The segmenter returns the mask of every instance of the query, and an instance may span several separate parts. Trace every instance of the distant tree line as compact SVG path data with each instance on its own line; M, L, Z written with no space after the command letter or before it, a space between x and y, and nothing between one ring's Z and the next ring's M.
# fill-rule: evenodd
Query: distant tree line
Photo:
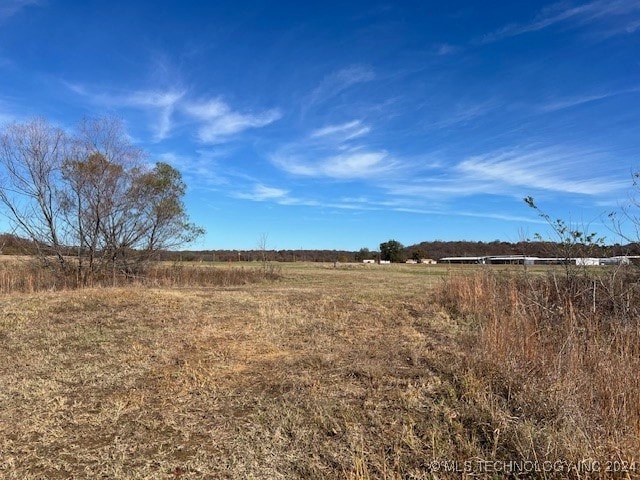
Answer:
M430 258L435 260L446 257L461 256L522 255L544 257L555 256L559 246L552 242L521 242L513 243L496 240L492 242L450 241L437 241L425 242L405 247L400 250L392 250L396 256L394 261L404 262L408 259L418 260ZM269 261L290 262L300 261L317 262L356 262L360 263L364 260L392 259L378 251L364 247L357 251L333 250L266 250L266 257ZM167 260L236 262L243 262L260 261L264 252L260 250L207 250L205 251L166 251L160 253L160 258ZM638 244L631 244L600 247L596 250L590 247L589 254L595 256L640 255L640 248Z
M373 260L384 259L379 251L363 248L358 251L336 250L293 250L289 249L275 250L181 250L159 250L154 253L154 259L169 261L202 262L255 262L262 261L264 254L268 261L287 262L305 261L310 262L356 262L360 263L364 260ZM401 257L395 260L403 261L410 259L416 260L430 258L435 260L446 257L459 256L525 255L542 257L555 256L559 246L552 242L523 242L513 243L496 240L492 242L450 241L441 241L423 242L403 248ZM4 254L16 255L37 253L38 247L28 240L11 234L0 234L0 251ZM634 242L629 244L599 247L594 251L593 247L589 250L590 255L602 257L620 255L640 255L640 246Z
M338 262L345 263L359 261L356 260L357 252L341 250L291 250L287 249L277 250L262 250L258 249L246 250L226 250L173 251L167 251L159 252L159 258L167 261L212 262L260 262L264 261L291 262L305 261L306 262Z

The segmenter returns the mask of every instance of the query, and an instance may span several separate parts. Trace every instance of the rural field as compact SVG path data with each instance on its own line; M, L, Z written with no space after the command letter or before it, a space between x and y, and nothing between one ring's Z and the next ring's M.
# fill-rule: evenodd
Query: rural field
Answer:
M581 419L580 405L549 379L548 390L528 391L526 374L514 381L514 367L503 375L500 365L492 364L478 350L478 342L487 331L468 315L439 300L461 279L476 275L477 269L415 265L369 266L296 263L278 266L279 279L205 287L167 287L137 286L1 294L0 321L0 478L14 479L110 478L114 479L197 478L261 479L310 478L381 479L486 477L499 478L508 473L525 478L632 478L636 473L631 456L638 452L638 424L617 436Z

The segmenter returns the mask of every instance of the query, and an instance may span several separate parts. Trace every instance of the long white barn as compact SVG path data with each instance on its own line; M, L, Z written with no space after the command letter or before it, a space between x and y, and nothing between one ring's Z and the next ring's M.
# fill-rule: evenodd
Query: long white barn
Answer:
M511 255L509 256L474 256L452 257L445 257L438 260L438 263L461 264L494 264L549 265L557 265L568 264L584 266L613 265L626 265L640 262L640 256L619 256L604 258L585 258L539 257L519 255Z

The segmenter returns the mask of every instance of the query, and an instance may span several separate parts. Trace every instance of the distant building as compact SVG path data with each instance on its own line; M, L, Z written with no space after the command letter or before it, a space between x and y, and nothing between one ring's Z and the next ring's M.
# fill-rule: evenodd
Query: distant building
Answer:
M487 263L486 259L489 257L444 257L439 260L438 263L461 264L483 264Z
M601 259L597 258L576 258L575 261L576 265L581 266L597 266L601 264Z
M467 257L445 257L438 260L438 263L459 264L480 264L503 265L567 265L588 266L611 265L628 265L632 263L640 263L640 256L620 256L605 258L599 258L577 257L572 258L554 257L532 257L520 255L507 255L503 256L489 256Z

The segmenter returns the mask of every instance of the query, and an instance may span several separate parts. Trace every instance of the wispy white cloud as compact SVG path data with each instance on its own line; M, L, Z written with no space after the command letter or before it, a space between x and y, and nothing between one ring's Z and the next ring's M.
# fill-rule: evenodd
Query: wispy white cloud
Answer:
M306 108L312 107L325 102L333 98L354 85L370 81L375 78L375 73L370 67L361 65L353 65L328 74L311 93L306 103Z
M560 23L571 21L578 25L582 25L605 19L616 17L623 17L635 14L640 10L640 4L635 0L597 0L586 3L572 6L564 1L554 4L541 10L533 20L527 23L512 23L480 38L477 43L490 43L507 38L541 30ZM615 33L628 30L628 26L635 23L620 23L620 28Z
M453 45L446 43L442 43L444 44L439 44L435 46L435 51L436 55L442 56L451 55L457 53L461 50L461 47Z
M449 217L466 217L505 221L507 222L526 223L545 224L546 222L537 217L530 217L499 212L483 211L477 211L479 212L461 210L456 208L452 208L447 206L440 209L436 209L423 206L413 207L406 207L399 206L392 209L399 212L418 214L416 215L426 215L430 216L437 215Z
M417 198L447 202L455 199L488 193L499 195L508 193L497 182L486 179L470 179L464 176L449 172L435 172L432 177L425 177L417 179L396 180L390 182L386 185L386 189L390 195L405 198Z
M150 112L152 116L151 128L154 132L155 140L163 140L170 135L173 124L172 120L176 108L187 92L181 89L155 90L141 90L130 92L103 92L97 93L83 85L70 83L66 83L67 87L76 94L88 98L91 102L111 108L139 108Z
M348 197L342 197L338 200L343 203L358 204L368 204L372 203L371 197L365 196L352 197L346 196Z
M541 191L559 194L568 194L598 197L604 197L618 193L629 183L622 173L609 171L605 166L609 164L605 154L578 149L556 147L544 148L516 147L468 157L446 169L436 169L429 175L423 175L420 180L396 181L389 183L388 190L391 195L429 199L448 200L477 195L505 196L518 198Z
M427 125L432 128L448 128L457 125L463 125L491 113L499 108L503 104L494 98L489 100L473 103L460 102L448 109L444 116Z
M634 88L624 89L616 91L612 91L601 93L591 94L566 98L558 100L541 105L538 109L542 112L552 112L585 104L625 94L640 92L640 87L636 87Z
M282 200L287 198L288 190L266 186L262 184L256 184L250 192L239 192L235 194L235 198L246 199L255 201L276 200Z
M327 205L322 202L312 198L302 198L290 195L290 190L266 185L260 182L250 182L244 187L238 187L238 185L234 185L233 189L229 192L229 196L239 199L257 202L266 202L289 206L323 207Z
M220 99L214 99L199 102L189 99L186 89L172 88L165 90L140 90L128 92L105 92L97 93L82 85L66 83L67 87L76 94L86 97L94 103L113 108L137 108L148 112L152 118L150 127L154 134L155 140L159 141L168 138L173 131L176 117L180 115L185 123L196 123L198 137L203 143L212 144L218 144L227 141L235 135L248 129L264 127L283 117L279 109L273 109L258 113L242 113L235 111L226 103Z
M139 91L119 97L121 102L126 105L139 106L145 106L161 108L173 107L178 101L184 97L185 93L184 91L178 91L171 90L167 91Z
M0 3L0 22L16 14L21 10L29 6L39 6L45 4L45 0L3 0Z
M397 167L397 162L385 151L363 151L336 155L328 157L324 157L310 161L306 158L282 155L276 155L273 159L275 164L290 174L311 177L325 177L344 180L351 179L357 179L374 178L392 171Z
M640 20L634 20L636 21L629 22L624 28L627 34L628 33L633 33L637 31L640 27Z
M307 177L328 178L344 180L365 179L370 179L390 174L401 168L401 162L385 150L373 148L364 143L364 137L372 130L359 119L344 123L325 126L312 131L308 136L298 141L292 142L282 147L271 156L272 163L282 170L290 174Z
M593 166L602 163L601 154L548 148L535 150L511 150L470 157L459 164L455 169L468 178L486 179L496 181L506 185L566 193L588 195L597 195L609 193L623 187L625 183L618 179L597 174Z
M429 216L435 215L480 218L520 223L545 223L537 217L531 217L506 213L499 211L475 211L455 209L446 204L440 205L432 201L427 201L404 197L390 197L383 195L376 198L371 196L330 198L322 198L321 194L316 194L316 198L303 198L291 196L289 190L271 187L260 184L254 184L245 192L236 192L231 195L237 198L259 202L271 202L281 205L294 206L301 206L350 211L373 212L391 211Z
M455 214L466 217L481 218L501 220L512 222L515 222L522 223L520 222L529 223L546 224L546 222L538 217L531 217L495 212L482 212L460 211L456 211Z
M365 135L370 132L370 127L363 125L360 120L356 120L342 124L326 126L313 131L310 135L311 138L327 137L331 137L339 141L347 141Z
M232 197L259 202L269 202L281 205L294 206L302 206L341 210L358 211L369 211L392 210L399 211L405 207L406 201L398 202L362 197L357 198L347 197L335 198L331 197L327 198L321 192L307 192L307 197L293 196L289 190L266 186L261 183L249 185L246 190L231 192Z
M426 176L404 180L397 176L390 180L376 183L377 190L369 190L366 195L332 197L321 189L305 189L307 199L292 194L290 189L268 186L261 182L253 182L244 190L230 192L231 196L252 201L350 211L392 211L425 215L439 215L480 218L519 223L541 223L540 218L510 213L508 204L504 204L504 211L500 208L487 207L477 210L467 207L462 209L453 207L455 200L468 196L481 195L494 195L500 197L511 197L511 202L521 203L522 196L542 190L552 190L556 192L588 194L587 189L595 185L597 181L578 180L579 188L569 187L559 188L559 181L565 178L565 170L555 170L536 161L531 167L542 169L539 176L529 180L514 181L506 174L509 169L516 177L523 174L523 166L537 155L533 150L529 156L525 153L520 154L521 162L513 172L517 162L508 160L508 155L492 163L476 157L466 159L445 171L435 168L430 178ZM352 180L355 172L374 169L378 159L374 157L369 159L365 158L354 158L340 166L332 165L329 161L313 165L303 165L291 172L302 176ZM553 176L552 180L540 182L542 175ZM616 182L606 181L609 187L620 187ZM549 163L558 160L557 155ZM498 157L502 152L495 152Z
M215 189L230 182L228 181L227 175L218 164L219 158L227 153L223 150L219 152L196 151L195 155L189 155L177 154L173 152L167 152L161 153L155 156L154 160L159 160L169 164L181 171L187 180L190 187L198 189L203 188L208 190Z
M205 143L220 143L227 140L230 136L251 128L257 128L266 126L278 120L282 117L280 110L276 109L269 110L257 114L251 113L241 113L233 111L226 103L219 99L214 99L198 103L190 103L184 106L184 111L190 116L202 122L198 130L198 135L201 141Z
M185 109L188 113L199 119L206 120L224 115L229 112L229 106L219 99L212 99L214 100L205 101L198 103L192 103L186 106Z
M185 95L185 91L168 91L164 92L150 91L140 91L132 94L123 98L125 105L132 106L147 107L158 111L158 117L154 127L156 140L162 140L168 137L172 128L172 118L177 104Z

